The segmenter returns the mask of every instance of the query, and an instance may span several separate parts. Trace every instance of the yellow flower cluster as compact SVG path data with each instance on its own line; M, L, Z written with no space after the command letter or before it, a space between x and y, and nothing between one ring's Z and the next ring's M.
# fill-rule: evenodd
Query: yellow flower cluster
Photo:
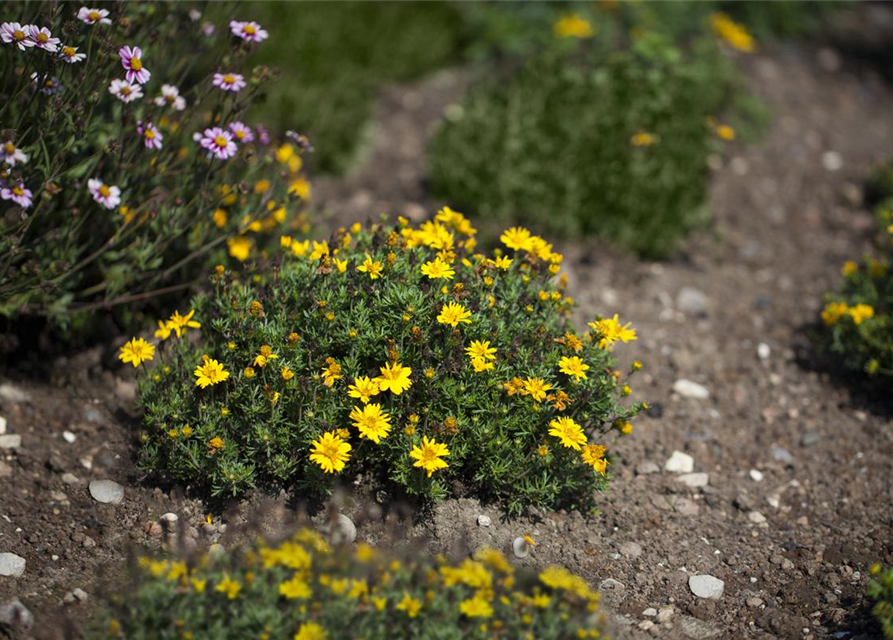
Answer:
M866 320L874 317L875 311L873 307L869 305L860 303L849 307L845 302L829 302L822 312L821 317L826 326L831 326L837 323L842 317L846 316L850 318L855 325L860 325Z
M744 26L733 21L728 15L719 12L710 15L710 23L714 32L726 42L734 48L740 51L748 53L753 52L756 46L753 38Z

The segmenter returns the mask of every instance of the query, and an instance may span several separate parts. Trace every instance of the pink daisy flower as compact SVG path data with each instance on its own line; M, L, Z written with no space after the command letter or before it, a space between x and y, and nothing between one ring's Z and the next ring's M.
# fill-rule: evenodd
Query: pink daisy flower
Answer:
M58 78L54 76L45 75L40 75L36 72L32 72L30 77L35 87L35 89L46 95L53 95L64 90L64 88L60 83Z
M25 187L21 180L11 186L6 186L0 189L0 197L4 200L11 200L23 208L27 208L31 206L32 202L33 194L30 190Z
M241 74L231 73L215 73L213 79L213 85L227 91L237 92L247 86L247 83Z
M229 25L232 33L243 40L258 43L268 38L268 32L262 28L257 22L244 22L232 20Z
M11 141L8 141L1 146L0 147L0 156L4 162L10 166L14 166L18 163L25 164L28 162L28 156Z
M88 188L93 197L94 201L102 205L108 209L113 209L119 205L121 201L121 190L116 186L107 186L99 179L88 179Z
M239 121L237 121L230 124L228 128L238 142L243 143L254 141L254 135L250 127Z
M150 79L151 74L148 70L144 68L141 60L142 52L139 47L133 47L125 46L120 49L118 53L121 59L122 65L126 72L126 78L130 83L145 84Z
M183 111L186 107L186 102L184 98L179 95L179 89L175 86L166 84L161 87L161 95L157 96L154 101L157 106L161 107L168 106L178 111Z
M144 126L142 121L137 121L137 132L143 137L146 148L160 150L162 147L163 135L153 123L148 123Z
M108 18L110 11L103 9L89 8L85 6L80 8L77 14L77 18L87 24L92 25L99 23L108 25L112 23L111 19Z
M201 30L202 34L206 37L211 37L215 33L216 29L215 24L208 22L203 22L201 26Z
M71 64L79 62L86 58L86 54L82 53L78 53L78 47L68 46L62 46L60 53L60 57Z
M32 47L36 45L28 37L29 26L23 27L19 22L5 22L0 25L0 38L4 43L17 45L23 51L28 47Z
M264 145L269 145L271 140L270 134L264 125L260 124L256 124L255 128L257 132L259 142Z
M200 145L208 151L208 156L217 158L223 160L227 159L235 155L237 151L237 146L232 138L232 134L219 127L204 129L203 135L199 139Z
M52 52L56 52L60 39L52 37L50 30L46 27L40 28L34 25L28 25L28 37L34 44L33 46Z
M143 96L141 86L137 84L132 84L125 80L115 79L111 83L108 91L126 104Z

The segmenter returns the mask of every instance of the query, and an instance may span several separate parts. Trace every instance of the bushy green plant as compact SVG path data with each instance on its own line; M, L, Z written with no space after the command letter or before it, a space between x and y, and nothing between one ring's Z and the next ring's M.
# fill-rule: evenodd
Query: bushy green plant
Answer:
M368 137L365 132L373 112L374 101L382 85L389 82L407 82L457 59L462 46L463 26L456 5L444 2L310 2L291 3L274 2L253 4L252 8L260 20L273 26L271 31L275 38L258 53L258 59L281 67L282 77L272 89L262 116L282 129L296 128L307 132L318 148L312 159L324 170L342 172L356 160L358 146Z
M877 256L866 256L862 262L848 261L841 267L843 281L838 292L825 295L826 304L820 316L825 329L822 335L824 346L839 357L848 368L874 375L893 375L893 315L893 278L890 247L893 221L893 201L888 200L878 205L877 212L880 226Z
M276 156L264 128L243 125L271 71L264 66L246 70L245 59L267 35L256 23L199 23L199 14L170 2L108 3L94 10L67 3L4 3L0 60L0 163L0 315L41 314L68 321L71 313L150 298L162 292L187 288L207 266L227 259L227 252L238 261L264 246L273 229L294 233L305 224L301 210L309 188L301 176L300 139Z
M195 319L202 323L200 340L175 339L187 325L177 320L156 335L166 342L140 385L140 403L146 412L141 467L196 485L210 485L214 493L235 493L260 483L296 484L304 497L328 491L339 477L367 473L377 484L429 500L460 492L502 501L510 513L519 513L527 505L586 508L606 482L605 447L597 443L613 430L625 434L642 403L625 407L617 401L631 390L615 367L611 345L635 339L635 332L614 318L597 319L585 333L575 334L566 320L574 301L563 294L559 273L562 256L526 229L512 228L502 236L509 252L497 251L491 259L475 252L474 228L461 214L447 209L419 228L409 226L342 229L328 241L311 243L283 238L284 249L269 266L239 275L221 268L214 277L215 291L194 301ZM136 365L154 355L154 346L137 339L124 347L121 358Z
M886 567L876 564L869 569L874 579L869 583L868 594L877 602L871 611L881 625L883 636L886 640L893 640L893 567Z
M409 558L360 544L355 548L331 547L317 533L302 529L291 539L278 544L262 541L245 553L221 553L178 560L139 558L139 571L134 590L114 596L105 611L100 630L88 636L96 640L242 640L249 637L264 640L454 640L467 639L560 640L602 637L602 622L598 610L598 596L583 579L556 565L535 574L517 570L499 551L484 548L458 564L421 555Z
M738 95L736 72L711 33L690 43L685 51L659 34L637 32L625 48L608 53L608 38L600 38L589 21L579 16L567 16L553 26L559 46L550 47L507 78L492 79L476 89L442 126L431 143L430 156L433 192L468 209L475 207L485 216L502 220L517 219L543 230L564 235L594 232L646 256L664 256L687 230L704 218L703 205L707 179L707 155L734 136L734 129L715 120ZM721 39L744 51L753 48L745 29L720 16Z

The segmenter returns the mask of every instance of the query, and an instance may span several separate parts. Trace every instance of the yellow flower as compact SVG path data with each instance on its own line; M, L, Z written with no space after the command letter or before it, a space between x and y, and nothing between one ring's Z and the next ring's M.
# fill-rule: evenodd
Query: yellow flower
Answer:
M744 26L736 23L723 13L715 13L710 16L710 21L713 31L734 48L747 53L755 51L755 44L753 39Z
M618 341L625 343L636 340L637 338L635 330L630 328L631 322L624 325L620 324L617 313L612 319L602 319L595 322L588 323L589 327L601 335L599 342L600 348L608 348Z
M581 450L581 445L586 443L586 437L580 425L575 422L573 418L563 416L551 421L549 425L549 435L559 438L561 444L565 447L577 450Z
M287 366L285 366L280 369L281 376L284 381L288 381L295 377L295 373Z
M262 345L260 351L253 363L254 365L262 368L271 360L278 359L278 355L272 353L272 348L268 345Z
M383 367L380 367L381 375L373 380L378 383L379 387L382 392L390 390L395 395L399 395L404 391L410 388L412 384L410 377L412 370L410 367L405 367L396 362L392 364L387 364Z
M460 323L471 323L470 317L471 313L461 303L449 302L443 306L441 313L436 317L439 323L456 327Z
M336 258L334 258L333 261L339 273L345 273L348 265L348 260L344 260Z
M328 634L322 626L314 622L310 622L306 623L303 623L294 637L294 640L327 640Z
M154 332L154 337L159 339L164 340L168 339L173 329L171 327L169 322L158 320L158 325L159 329Z
M309 599L312 595L312 590L305 580L303 580L299 575L279 585L279 594L288 599Z
M850 261L846 261L841 268L841 272L844 277L848 276L858 271L858 266L856 262Z
M483 618L490 618L493 614L493 609L489 602L480 597L476 596L465 600L460 603L460 609L461 613L470 618L480 617Z
M335 381L342 377L342 368L340 364L335 361L332 357L326 358L326 367L321 371L324 378L324 385L328 387L332 387Z
M521 227L512 227L504 232L500 237L501 242L511 249L516 250L528 250L530 247L531 232L525 228Z
M421 272L430 279L453 279L455 272L451 265L443 260L439 257L436 257L434 261L425 262L421 267Z
M218 361L203 355L202 364L195 369L194 374L197 378L196 385L204 389L209 386L215 385L226 380L230 376L229 372L225 370L224 365Z
M311 451L310 460L320 466L325 473L329 473L340 472L344 467L346 462L350 457L349 453L352 448L350 444L340 437L333 431L329 431L324 433L310 444L312 445Z
M858 304L849 308L847 312L853 320L854 324L859 325L865 320L874 317L874 310L872 306L864 304Z
M368 273L370 279L374 280L379 278L383 270L382 262L374 261L368 254L363 264L356 269L359 271Z
M223 440L219 437L215 437L208 441L208 445L209 449L216 451L225 449L225 444Z
M403 611L411 618L417 617L422 607L421 601L413 598L407 593L405 593L404 598L394 607L398 610Z
M366 376L354 378L354 384L350 385L347 393L351 397L360 399L364 404L369 402L370 398L379 394L380 390L379 383Z
M735 130L730 126L726 124L721 124L716 127L716 132L719 137L724 140L729 141L734 140L736 136Z
M305 240L300 242L293 242L291 245L291 250L293 255L297 257L303 257L309 251L310 247L310 240Z
M387 603L387 598L381 597L372 597L371 600L373 604L378 612L382 612L386 609Z
M422 468L426 471L429 478L436 470L447 468L449 464L440 458L449 456L450 452L446 445L442 443L437 443L436 440L423 436L422 446L413 446L410 452L410 457L417 461L412 465L418 468Z
M471 360L471 364L473 371L478 373L483 372L494 369L494 363L485 359L481 357L473 357Z
M385 438L389 434L391 427L389 422L390 418L388 414L382 411L380 404L373 403L367 404L360 409L359 407L354 407L349 417L353 421L353 425L359 430L361 438L367 438L379 445L381 438Z
M604 476L606 472L606 468L609 462L603 458L606 451L606 447L602 445L589 444L583 447L581 455L583 462L593 467L595 471Z
M498 268L504 270L508 270L513 262L513 259L507 256L503 256L498 258L494 261L494 265Z
M589 365L585 364L581 358L576 356L571 357L562 357L558 363L560 372L572 377L578 381L587 379L586 371L590 369Z
M653 145L657 140L656 136L647 132L641 131L634 134L631 138L631 143L637 147L645 147Z
M522 382L523 386L521 393L524 395L530 395L535 401L539 402L545 399L548 391L552 389L552 385L539 378L528 378Z
M204 579L192 578L190 582L194 589L196 593L201 594L205 591L207 584L207 580Z
M490 347L490 341L472 341L471 345L465 349L468 356L473 359L476 358L482 358L488 360L494 360L498 349Z
M124 363L132 363L134 367L138 367L143 361L149 361L154 359L155 347L142 338L133 338L120 348L119 359Z
M827 304L825 308L821 313L821 317L825 325L830 326L834 325L839 319L841 317L848 312L848 306L846 303L838 302L832 302Z
M250 366L247 366L243 371L243 376L247 379L252 379L256 376L256 372L254 368Z
M249 257L251 252L252 246L251 240L243 236L237 236L228 239L227 241L228 251L230 256L242 262L246 261Z
M570 14L562 18L553 24L552 30L554 35L559 38L573 38L584 39L591 38L594 34L594 30L590 22L576 14Z
M199 322L192 320L195 311L191 310L184 316L177 311L173 313L168 322L168 326L180 337L190 328L199 328L202 326Z
M230 578L228 574L224 574L224 579L214 588L218 592L225 593L228 599L233 599L237 598L241 589L241 583Z
M329 255L329 249L328 242L324 241L321 243L313 241L313 250L310 256L310 260L318 260L323 257Z
M219 208L214 211L212 216L214 224L219 228L224 227L227 223L228 219L227 212L223 209Z

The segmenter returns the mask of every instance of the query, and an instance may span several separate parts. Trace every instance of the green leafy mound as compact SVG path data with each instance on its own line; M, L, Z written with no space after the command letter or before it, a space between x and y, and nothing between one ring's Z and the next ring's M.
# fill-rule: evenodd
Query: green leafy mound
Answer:
M214 276L215 291L194 301L194 320L201 322L201 338L188 341L161 327L159 352L137 357L133 364L155 357L140 385L140 402L146 413L142 467L219 493L237 493L262 483L294 484L304 496L325 493L339 480L366 473L380 486L428 500L469 493L502 502L510 513L519 513L529 505L586 509L606 482L605 437L611 432L626 434L642 403L622 404L618 401L632 391L615 366L611 345L635 339L635 331L613 318L594 319L586 331L576 334L566 319L575 303L563 293L563 278L558 277L562 256L528 230L514 227L502 235L508 251L497 250L490 258L475 252L474 228L462 215L445 208L435 221L415 226L340 229L329 241L308 243L283 237L283 249L267 265L239 274L222 269Z
M893 567L883 567L879 565L873 565L870 572L874 577L868 588L868 593L876 602L872 612L880 624L884 639L893 640Z
M508 77L484 81L442 125L431 144L430 160L433 191L464 208L504 221L517 219L538 229L566 236L596 233L648 258L668 254L687 231L705 219L704 202L710 153L721 148L722 140L734 137L733 129L714 120L725 107L736 100L736 74L729 60L721 55L712 35L694 41L687 52L653 32L634 39L625 50L609 52L604 38L586 36L583 30L576 45L547 48ZM740 46L750 46L745 32L721 23ZM588 23L567 21L562 28L570 32Z
M261 540L250 550L196 556L181 560L138 558L139 570L134 588L114 596L106 603L98 630L87 636L95 640L242 640L249 637L264 640L480 640L496 638L534 640L601 639L604 620L598 612L598 596L582 578L553 565L536 574L517 570L498 550L485 549L458 563L419 554L410 558L359 544L355 549L329 546L318 534L306 529L280 544Z

